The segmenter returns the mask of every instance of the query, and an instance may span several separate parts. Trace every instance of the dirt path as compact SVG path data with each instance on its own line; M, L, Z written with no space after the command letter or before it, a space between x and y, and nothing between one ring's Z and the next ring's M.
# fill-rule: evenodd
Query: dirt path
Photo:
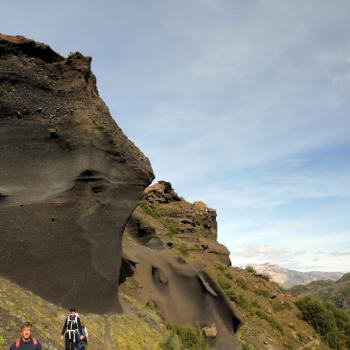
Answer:
M318 340L316 339L314 339L309 342L309 343L298 348L297 350L309 349L313 346L318 346L319 344Z
M110 333L110 328L109 321L107 316L105 316L104 319L104 342L105 350L114 350L114 348L112 344Z

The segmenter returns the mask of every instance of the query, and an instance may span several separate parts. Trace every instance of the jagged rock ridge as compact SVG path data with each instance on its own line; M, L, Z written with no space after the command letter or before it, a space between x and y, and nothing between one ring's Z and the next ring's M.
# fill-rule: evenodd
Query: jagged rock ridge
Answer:
M124 225L141 198L145 187L151 182L154 176L148 159L126 137L110 116L108 109L98 94L95 78L90 69L91 58L75 53L65 58L56 53L46 45L20 37L0 35L0 274L43 297L63 306L75 305L83 311L104 312L118 309L117 288L121 258L121 242Z

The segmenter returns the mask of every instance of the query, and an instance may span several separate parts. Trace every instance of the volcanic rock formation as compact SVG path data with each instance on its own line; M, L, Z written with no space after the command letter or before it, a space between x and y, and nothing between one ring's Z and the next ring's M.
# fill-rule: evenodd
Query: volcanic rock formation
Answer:
M231 303L217 284L210 269L219 261L230 266L227 249L216 241L217 231L216 214L215 210L209 208L202 202L189 203L177 195L169 182L161 181L145 189L145 198L128 221L123 237L123 259L120 282L122 291L137 298L140 302L154 305L161 316L170 324L191 324L202 329L207 336L209 343L219 349L233 349L235 342L235 334L241 324L241 320ZM176 246L188 248L191 255L191 259L176 253ZM177 227L177 233L168 231L172 227Z
M81 311L104 312L118 310L117 288L121 258L121 241L125 223L143 195L143 190L152 180L154 176L148 159L133 145L113 121L105 104L99 97L95 78L90 69L91 58L75 53L64 58L45 45L20 37L0 35L0 274L52 302L65 306L76 305Z

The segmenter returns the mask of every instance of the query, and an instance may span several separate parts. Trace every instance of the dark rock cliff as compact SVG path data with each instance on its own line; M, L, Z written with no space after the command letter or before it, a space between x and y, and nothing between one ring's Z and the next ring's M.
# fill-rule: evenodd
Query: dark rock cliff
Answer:
M25 38L0 35L0 274L43 297L66 307L76 305L81 311L104 312L118 310L117 287L121 257L121 241L125 223L142 197L144 188L151 182L154 176L148 160L123 133L110 116L108 109L98 95L95 78L90 69L91 58L75 53L65 59L47 46Z

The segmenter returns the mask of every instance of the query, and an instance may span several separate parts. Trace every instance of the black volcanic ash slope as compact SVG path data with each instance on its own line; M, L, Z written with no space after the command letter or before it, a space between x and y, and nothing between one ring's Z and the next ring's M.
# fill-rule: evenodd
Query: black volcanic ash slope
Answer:
M117 285L121 255L121 242L124 225L142 196L143 190L154 178L149 161L127 138L112 119L106 106L98 95L95 78L90 69L91 59L76 52L65 59L45 45L20 37L0 35L0 274L52 302L65 306L76 305L81 311L104 312L118 309Z

